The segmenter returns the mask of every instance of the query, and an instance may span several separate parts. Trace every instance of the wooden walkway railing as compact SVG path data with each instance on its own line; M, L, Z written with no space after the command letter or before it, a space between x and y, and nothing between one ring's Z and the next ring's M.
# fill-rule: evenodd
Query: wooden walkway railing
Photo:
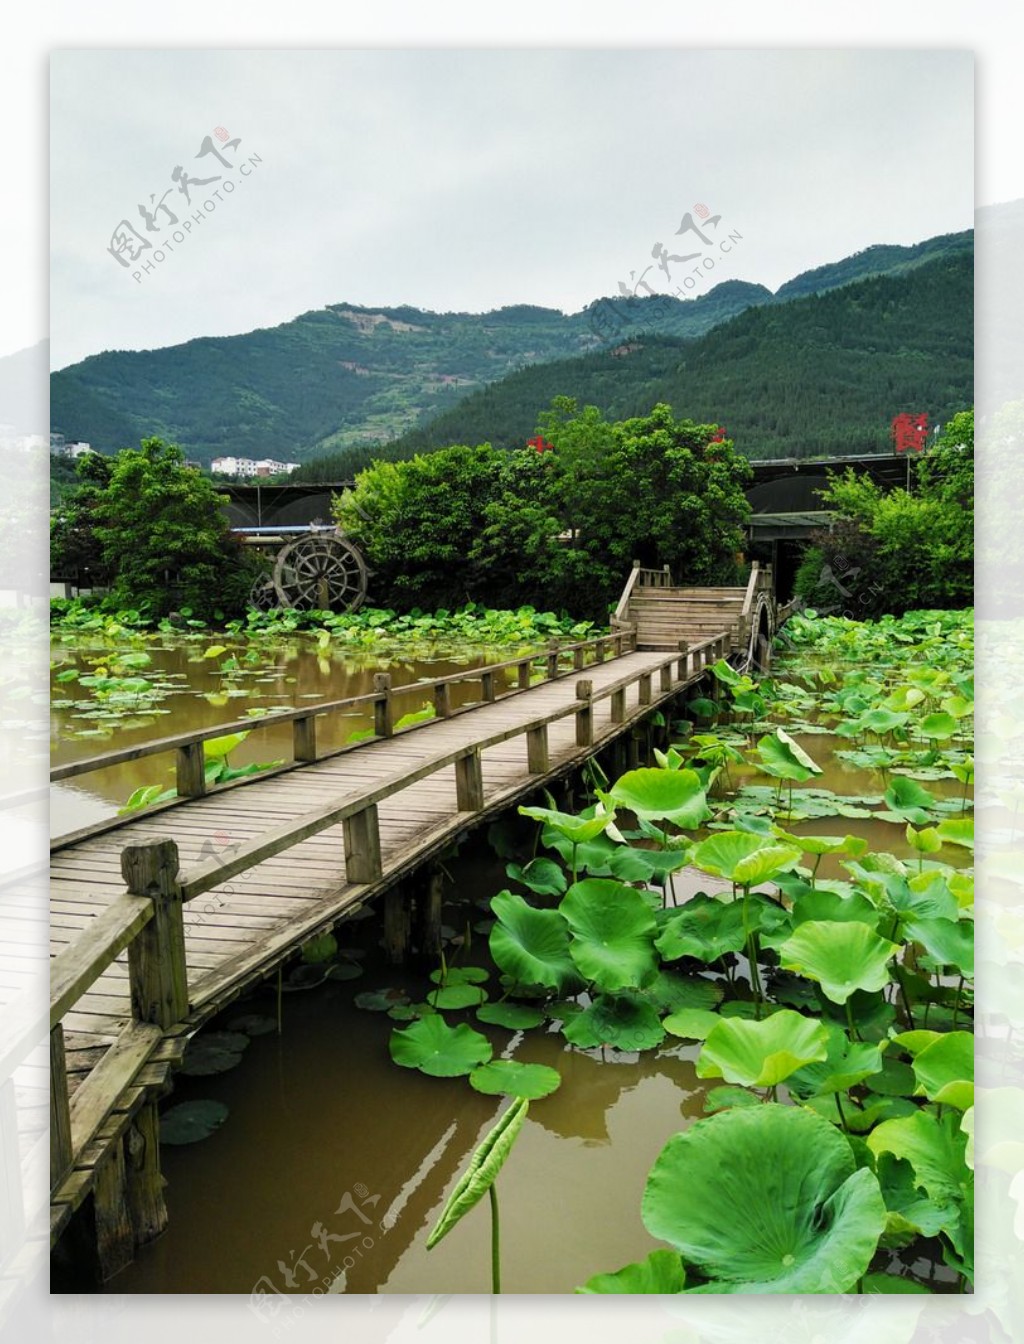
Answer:
M463 744L449 748L446 733L420 740L439 743L415 769L398 761L373 787L327 801L235 848L228 858L208 860L180 873L178 847L171 838L126 845L119 858L124 888L51 963L50 1023L51 1237L55 1241L89 1190L94 1196L97 1248L105 1277L132 1259L135 1247L155 1236L167 1223L160 1176L156 1090L146 1079L161 1079L203 1014L188 983L183 912L189 901L340 823L343 835L344 877L335 907L318 916L325 927L393 880L382 860L378 805L421 781L454 766L454 793L449 806L459 825L472 822L473 814L508 804L566 765L551 759L548 730L568 717L574 720L572 761L582 758L702 675L707 666L726 653L726 634L668 655L634 655L637 662L627 674L596 686L593 677L577 679L570 696L557 707L481 735L466 718ZM130 1012L115 1041L70 1094L63 1022L116 958L127 951ZM484 751L516 738L526 738L526 771L500 792L485 799ZM286 925L268 937L262 929L247 974L281 963L311 932ZM582 666L589 650L599 662L609 646L621 651L629 636L624 633L545 654L547 675L556 680L565 653ZM151 750L182 750L227 730L223 727L151 744ZM386 737L392 696L382 688L370 698L379 710L379 737ZM501 667L432 682L436 694L455 681L493 676ZM607 725L595 734L595 707L608 701ZM333 706L315 706L289 717L308 720ZM530 668L533 659L500 666ZM164 1062L164 1073L152 1071L154 1061ZM131 819L151 823L150 813Z

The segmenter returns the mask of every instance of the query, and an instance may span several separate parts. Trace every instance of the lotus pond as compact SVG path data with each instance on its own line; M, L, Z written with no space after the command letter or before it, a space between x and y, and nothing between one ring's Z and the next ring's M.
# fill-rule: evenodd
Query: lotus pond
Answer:
M256 1309L280 1293L489 1291L597 1293L914 1293L970 1291L973 1269L973 1124L972 631L969 613L915 613L875 624L795 617L771 678L746 678L723 663L666 728L651 765L610 778L597 764L580 783L582 796L541 797L444 862L446 945L435 965L387 967L376 916L348 922L310 944L275 996L272 986L195 1036L162 1120L171 1227L110 1285L114 1291L251 1291Z

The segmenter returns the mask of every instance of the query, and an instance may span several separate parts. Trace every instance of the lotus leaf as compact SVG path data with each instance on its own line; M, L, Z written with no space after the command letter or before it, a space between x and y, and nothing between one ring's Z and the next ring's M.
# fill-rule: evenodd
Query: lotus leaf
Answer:
M511 1030L525 1030L541 1025L545 1019L544 1014L540 1009L508 1002L483 1004L476 1013L477 1020L487 1024L501 1026Z
M431 1249L488 1193L510 1152L527 1114L529 1101L518 1097L506 1110L475 1151L466 1170L456 1184L427 1242L427 1250Z
M485 983L489 977L488 971L482 967L468 966L455 967L447 966L433 970L430 974L430 980L439 985L477 985Z
M450 1028L439 1014L419 1018L405 1029L392 1031L389 1044L391 1056L394 1062L404 1067L415 1068L434 1077L450 1077L470 1074L473 1068L491 1059L492 1047L485 1037L465 1024Z
M561 1078L557 1070L545 1065L507 1060L496 1060L474 1069L469 1076L469 1082L476 1091L489 1095L506 1095L533 1100L542 1098L553 1092L560 1086Z
M788 1080L789 1091L802 1095L822 1095L846 1091L878 1072L883 1064L880 1045L864 1043L851 1043L847 1033L833 1023L826 1027L828 1034L828 1051L824 1060L811 1063L798 1069Z
M515 863L509 863L506 867L506 872L509 878L520 883L538 895L557 896L566 892L567 880L562 867L550 859L540 857L532 860L524 868Z
M487 999L486 991L477 984L452 983L432 990L427 994L427 1002L433 1007L439 1009L460 1009L481 1004Z
M656 922L651 909L638 891L621 883L592 877L572 885L559 907L559 913L565 918L573 935L569 950L573 961L583 976L606 992L641 987L655 977L657 966L653 945Z
M655 944L664 959L673 960L687 956L710 962L729 952L737 952L743 949L746 941L743 920L742 901L726 902L698 893L667 920Z
M801 851L793 846L773 844L763 837L740 831L728 831L713 836L698 845L692 856L692 862L703 871L725 878L739 885L750 887L770 879L779 873L793 868L800 861Z
M939 836L943 843L953 844L973 850L974 846L974 818L957 818L943 821L936 828Z
M569 927L563 916L556 910L538 910L531 906L521 897L506 891L495 896L491 904L497 920L489 935L490 950L496 964L522 985L539 984L560 992L579 978L569 954Z
M661 970L656 977L645 989L646 996L652 1000L661 1011L674 1012L684 1008L696 1008L710 1011L723 997L722 983L699 975L687 976L668 970Z
M724 1085L710 1089L706 1094L702 1110L707 1114L712 1114L732 1107L760 1105L763 1099L759 1094L738 1086L730 1085Z
M660 1249L652 1252L642 1261L630 1264L615 1272L595 1275L581 1288L575 1291L582 1294L655 1294L678 1293L683 1290L685 1283L685 1271L680 1257L676 1252Z
M227 1105L217 1100L194 1100L180 1103L170 1108L160 1116L160 1143L171 1145L184 1145L206 1138L222 1125L229 1112Z
M637 818L652 821L667 821L683 828L692 829L697 827L711 815L701 779L693 769L666 770L659 768L642 768L627 772L617 780L607 795L601 795L607 806L623 808L634 813Z
M965 1110L974 1104L974 1043L972 1034L965 1031L955 1031L944 1034L916 1054L913 1061L913 1070L918 1083L917 1092L940 1104L949 1104L960 1110Z
M708 1035L722 1020L718 1013L703 1009L685 1008L677 1011L664 1018L662 1024L666 1031L673 1035L689 1040L704 1040Z
M567 840L577 844L594 839L605 831L614 818L614 813L610 810L589 818L572 814L563 813L554 809L520 806L518 810L519 814L540 821L557 832Z
M971 1185L971 1174L965 1162L966 1135L960 1128L960 1115L954 1111L948 1111L939 1118L929 1110L916 1108L912 1114L884 1121L871 1131L867 1138L868 1147L878 1159L884 1152L908 1160L913 1168L916 1182L938 1206L953 1204L960 1206Z
M954 966L967 977L974 974L974 925L971 919L955 920L936 918L915 918L904 921L903 934L906 939L919 944L938 966Z
M763 1020L721 1019L706 1037L696 1064L698 1077L723 1077L726 1082L747 1086L771 1087L783 1081L803 1065L826 1058L829 1038L826 1025L788 1009L780 1009Z
M850 1291L870 1265L885 1224L885 1207L875 1174L866 1168L856 1169L850 1144L827 1121L804 1109L771 1104L754 1107L734 1107L697 1122L672 1138L659 1155L649 1175L642 1202L643 1221L653 1236L670 1244L711 1280L703 1291L727 1293L841 1293Z
M855 990L878 991L889 982L888 962L898 949L898 945L879 937L865 924L858 922L809 921L800 925L778 949L782 966L817 981L828 999L844 1005Z
M925 809L934 808L935 797L914 781L904 776L894 776L884 794L884 799L893 814L901 820L913 822L917 825L926 825L930 820L930 813Z
M780 727L773 732L758 739L757 750L760 760L759 768L774 777L802 783L813 775L822 773L821 769L805 751Z
M654 1007L640 994L628 992L601 995L586 1009L563 1024L562 1031L566 1040L581 1048L593 1048L604 1045L631 1052L653 1048L663 1040L665 1032Z

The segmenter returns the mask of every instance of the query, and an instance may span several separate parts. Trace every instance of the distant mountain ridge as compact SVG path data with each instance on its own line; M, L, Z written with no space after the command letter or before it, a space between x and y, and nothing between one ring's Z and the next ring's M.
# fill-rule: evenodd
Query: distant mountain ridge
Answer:
M51 429L110 453L153 433L179 443L190 456L205 463L222 454L306 461L346 449L388 443L443 422L464 398L541 367L589 356L601 360L601 352L644 333L645 341L697 342L752 310L776 313L809 294L821 295L869 277L911 275L939 259L972 255L973 233L967 230L907 247L880 245L793 278L774 295L765 286L726 280L692 301L667 297L601 299L572 315L534 305L514 305L484 314L434 313L406 306L371 309L338 302L277 326L237 336L203 338L152 351L110 351L51 374Z

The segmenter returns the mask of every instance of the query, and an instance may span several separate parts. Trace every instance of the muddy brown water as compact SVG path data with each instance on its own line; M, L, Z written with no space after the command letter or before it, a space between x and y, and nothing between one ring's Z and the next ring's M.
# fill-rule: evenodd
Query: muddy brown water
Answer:
M430 987L426 966L389 967L380 946L380 919L374 916L344 924L337 936L363 970L361 977L281 993L282 1030L253 1037L238 1068L210 1077L177 1076L168 1104L195 1099L216 1099L230 1108L225 1124L204 1142L162 1148L170 1227L106 1287L118 1293L243 1293L258 1317L282 1324L296 1308L295 1295L314 1293L485 1293L490 1291L490 1217L486 1199L429 1253L425 1241L468 1159L506 1102L475 1093L465 1078L432 1078L391 1063L387 1042L396 1025L386 1014L360 1010L352 1000L363 991L392 986L421 1001ZM448 1015L485 1032L498 1057L551 1065L563 1076L559 1091L535 1103L498 1182L504 1293L570 1293L592 1275L644 1257L654 1245L640 1218L640 1200L649 1168L670 1136L701 1116L707 1088L693 1068L700 1045L673 1041L643 1055L570 1049L555 1029L517 1033L481 1024L467 1011ZM253 698L231 700L227 715L260 700L295 703L365 692L380 669L409 682L466 668L480 653L402 663L362 657L346 665L290 651L274 681L252 686ZM55 792L55 828L59 833L111 814L135 787L162 780L151 760L84 777ZM189 661L190 650L168 648L165 666L188 677L191 691L166 701L173 713L117 732L110 745L224 722L226 709L203 697L222 682L213 670ZM445 916L451 934L485 917L480 905L506 882L482 834L448 865ZM834 757L846 742L823 735L796 736L825 770L813 783L846 794L881 793L881 780ZM874 848L909 855L902 827L870 819L825 818L793 825L800 833L863 835ZM252 736L231 760L236 764L288 754L290 726L282 725ZM244 1012L276 1018L277 990L273 983L227 1009L211 1027L224 1028ZM54 711L59 760L102 750L101 740L63 738L71 710ZM79 1265L62 1264L54 1276L53 1291L84 1291L87 1286ZM950 1291L952 1277L937 1256L915 1265L937 1291ZM675 900L716 885L703 874L687 869L675 879ZM486 937L475 933L464 961L488 966ZM928 781L938 796L959 792L955 781ZM836 859L824 858L819 876L843 876ZM936 857L963 866L964 851L949 850ZM339 741L360 721L334 728Z

